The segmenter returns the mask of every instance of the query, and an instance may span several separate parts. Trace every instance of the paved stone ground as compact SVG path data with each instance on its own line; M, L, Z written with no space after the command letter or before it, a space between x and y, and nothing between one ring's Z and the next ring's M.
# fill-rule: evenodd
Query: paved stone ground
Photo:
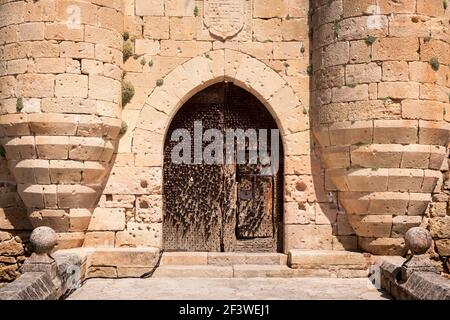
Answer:
M91 279L86 281L83 286L68 297L69 300L109 300L114 299L123 300L127 299L134 300L203 300L207 299L214 300L247 300L300 299L332 299L355 300L379 300L388 298L381 292L377 291L375 287L365 278L353 279L313 278L253 278L249 279L229 278L220 279L204 278L184 278L180 279L160 278L152 278L148 279Z

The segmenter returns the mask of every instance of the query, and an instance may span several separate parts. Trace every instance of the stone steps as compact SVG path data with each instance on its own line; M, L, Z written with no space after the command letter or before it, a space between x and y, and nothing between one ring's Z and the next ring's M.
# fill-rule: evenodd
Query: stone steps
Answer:
M295 277L297 271L286 266L278 265L256 265L246 264L244 265L230 265L226 266L212 265L163 265L158 268L153 275L153 277L160 278L166 277L171 278L247 278L270 277L276 277L280 278Z
M243 265L251 264L256 265L287 265L287 255L278 253L237 253L207 252L165 252L162 257L161 261L161 265L213 265L220 266Z
M153 277L198 278L247 278L270 277L286 278L307 277L358 278L368 276L368 270L371 263L370 255L355 252L316 250L290 250L289 255L270 253L217 253L195 252L167 252L163 254L160 265L154 273Z

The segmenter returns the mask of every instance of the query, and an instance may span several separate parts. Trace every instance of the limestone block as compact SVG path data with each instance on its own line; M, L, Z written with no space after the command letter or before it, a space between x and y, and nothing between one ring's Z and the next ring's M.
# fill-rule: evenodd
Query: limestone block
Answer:
M163 213L162 206L163 208L162 199L162 195L142 195L136 199L136 209L135 218L137 222L146 223L162 223Z
M450 241L449 239L445 239L443 240L436 240L436 243L435 241L437 252L442 256L450 256Z
M82 42L63 41L60 45L60 56L63 57L81 59L85 58L86 59L94 59L95 55L94 50L94 44L90 43Z
M121 231L116 233L116 247L162 247L162 223L142 224L132 223L128 223L126 231Z
M89 98L96 99L118 103L121 101L121 84L119 81L105 77L96 75L90 75L89 78Z
M391 234L393 219L391 215L369 215L365 216L353 215L348 215L349 223L350 223L358 236L363 237L377 237L381 238L385 237L389 237Z
M164 8L164 0L136 0L135 5L135 11L136 15L141 16L164 16L165 11Z
M398 169L391 168L389 171L389 180L388 189L389 191L410 192L421 192L421 187L423 182L424 176L424 171L419 169Z
M177 17L171 17L169 21L170 25L170 39L175 40L192 40L196 37L197 23L195 17L185 17L181 18Z
M440 171L430 170L424 170L424 175L423 182L421 186L421 192L434 192L436 186L439 180L442 179L442 175ZM440 192L440 187L439 190Z
M266 100L273 96L278 90L285 86L285 81L277 74L273 70L269 69L261 62L253 58L249 58L244 60L243 60L236 73L235 83L241 84L258 96L262 96Z
M95 54L95 58L101 61L114 64L120 66L122 66L123 62L123 56L122 51L116 49L110 48L100 44L96 44L94 50ZM93 58L93 56L88 56L85 58Z
M48 40L71 41L84 41L84 27L80 26L79 28L74 28L70 27L66 22L51 22L45 24L45 39Z
M376 82L381 82L381 67L374 63L370 63L368 64L357 64L347 65L345 70L346 76L346 84L356 84Z
M285 137L285 154L288 155L302 155L307 154L307 150L309 150L310 142L310 136L307 130L302 132L299 132L294 134L290 134Z
M123 167L114 167L111 172L104 191L105 194L133 194L137 195L142 194L161 194L162 176L162 172L161 168L154 167L150 168L142 167L127 168Z
M281 26L282 36L284 41L293 41L306 39L308 36L308 25L306 19L291 19L287 20L283 19L282 22Z
M70 229L68 229L72 232L76 232L85 231L87 230L91 220L92 214L90 209L70 209L69 216L70 214Z
M403 118L408 119L413 119L432 120L439 121L443 120L444 116L444 108L445 104L441 102L435 101L408 100L404 100L402 103L402 114Z
M253 16L259 18L269 18L278 17L283 18L287 16L289 7L288 5L288 1L284 0L263 0L259 1L253 1Z
M98 25L103 28L107 29L114 30L119 33L123 33L124 26L123 21L123 13L113 8L104 7L100 7L97 12L98 18Z
M422 144L439 145L443 146L447 145L448 138L449 132L449 127L447 123L429 121L425 121L419 120L419 143Z
M303 155L299 156L289 156L285 157L285 174L290 175L308 175L312 174L312 162L314 162L317 160L313 160L312 161L311 156L306 155Z
M30 114L28 117L29 124L31 132L37 135L48 136L60 136L73 135L77 132L78 118L76 115L62 114L54 113L56 114L45 113L47 114L42 113L38 114Z
M325 67L334 66L343 64L347 64L349 61L349 46L348 42L336 42L326 47L321 55L321 61L320 65L322 65Z
M279 114L280 115L284 114L288 114L295 111L292 111L300 107L303 112L303 106L302 108L301 103L295 93L291 87L286 85L282 87L271 96L268 101L270 105L273 109L275 114Z
M49 159L47 160L55 159L59 159L63 160L68 158L69 145L69 137L65 136L36 136L36 146L38 157L41 159Z
M22 97L39 98L52 97L54 93L54 75L34 74L24 74L17 76L17 94Z
M122 208L113 209L115 208L96 208L93 213L91 221L88 228L89 231L119 231L125 229L125 210Z
M367 191L388 191L388 181L390 177L388 169L379 169L365 168L363 169L352 169L348 171L347 182L349 190L354 191L366 192Z
M69 229L69 215L63 210L40 210L38 211L34 211L29 215L30 221L34 227L46 226L51 227L54 231L59 232L67 232Z
M29 66L29 72L44 73L64 73L66 69L66 63L65 59L59 58L37 58L35 59L34 60L34 64Z
M375 255L379 255L396 256L405 254L407 250L405 247L404 239L400 238L378 238L362 237L358 237L358 246L363 250L371 253Z
M7 159L14 159L18 160L21 159L36 158L36 150L34 146L34 136L24 136L11 139L6 139L6 142L4 143L4 147L6 151L6 155Z
M303 46L305 45L301 42L276 42L273 46L273 55L274 59L301 59L302 55L301 51Z
M408 209L408 215L423 215L427 209L428 205L431 201L431 195L429 194L415 193L411 193L410 195L410 199Z
M144 36L145 38L150 39L165 40L169 39L169 17L161 17L145 16L143 20Z
M349 61L353 63L366 63L370 61L370 47L364 42L366 41L352 41L351 43L350 41L349 54Z
M80 183L84 165L82 162L70 161L55 160L51 160L50 163L49 170L50 174L51 182L55 184L73 184Z
M77 98L48 98L42 99L41 108L42 112L55 113L73 113L84 114L95 113L95 101Z
M335 123L329 126L330 137L330 141L332 145L346 145L360 143L372 143L373 125L372 121L358 121L356 122L341 122Z
M408 63L405 61L385 61L382 65L382 80L385 81L409 81L409 74ZM416 63L412 61L409 65L410 67L412 63ZM412 79L412 80L417 81L417 80Z
M273 41L273 42L282 41L281 24L281 19L274 18L266 20L262 19L253 19L253 39L258 42Z
M344 237L341 239L345 240L349 240L349 239L345 238L352 235L355 235L355 232L352 226L351 226L345 213L341 212L337 214L336 222L336 226L337 230L336 232L339 237ZM336 244L334 240L336 239L333 239L333 249ZM351 243L354 241L350 239ZM343 245L346 243L342 243Z
M419 42L417 38L411 37L407 37L403 38L385 38L379 39L373 44L372 49L372 59L375 61L395 60L412 61L418 60L419 56L418 52L419 46Z
M446 148L441 146L431 146L431 152L429 162L429 168L432 169L441 169L444 163L445 158L447 154Z
M425 169L429 167L430 150L430 146L426 145L407 145L403 147L403 154L401 162L401 168L408 168Z
M100 160L103 152L104 152L105 142L102 138L88 137L69 137L69 158L72 160L89 160L91 161Z
M97 44L116 49L121 50L123 41L121 34L113 30L90 26L85 26L85 41L88 42Z
M377 214L386 215L406 215L410 198L410 195L407 193L391 192L383 192L381 193L373 193L371 196L368 212L370 214L379 215Z
M165 6L166 10L166 16L185 17L189 17L194 16L194 12L196 3L194 0L166 0Z
M432 39L428 42L424 41L425 40L420 40L420 60L429 62L432 57L439 57L440 64L446 64L450 63L450 59L448 53L450 49L450 45L442 40L436 39Z
M66 22L70 17L71 9L70 11L70 6L75 5L80 9L80 23L82 24L97 25L97 8L94 4L90 2L86 2L66 0L61 0L56 2L56 12L57 20L62 22Z
M90 187L79 185L58 185L57 188L58 206L61 208L77 208L81 205L86 208L90 208L95 207L94 203L95 204L97 196L97 190Z
M136 39L135 44L135 53L138 54L158 55L160 51L160 44L158 41L142 39Z
M73 248L77 248L81 247L84 241L85 236L84 232L72 232L68 233L57 233L57 244L55 248L55 250L60 250Z
M350 167L350 147L346 146L337 146L333 147L328 147L323 149L322 154L322 158L326 167L330 169L335 168L346 168Z
M161 40L161 55L171 57L194 57L202 54L211 50L212 46L211 42L205 41L197 41L189 40L185 41L165 40Z
M353 165L357 165L362 167L371 168L395 168L400 166L402 159L401 145L387 144L366 144L368 145L354 146L351 147L351 161Z
M332 246L332 227L329 225L322 225L318 226L314 225L285 225L285 240L284 247L285 253L292 249L300 249L323 250L331 250Z
M208 264L208 252L171 252L169 253L164 253L161 260L161 265L204 265Z
M21 198L27 207L32 208L44 208L43 187L42 185L41 185L18 184L17 188Z
M395 16L389 17L389 32L390 36L397 37L410 37L414 36L419 37L425 37L429 36L429 31L431 23L428 17L422 17L414 15L403 15L399 16Z
M404 237L406 232L411 228L420 226L422 222L422 217L418 216L397 216L393 218L392 237L395 238L402 238Z
M417 121L411 120L374 120L374 143L399 144L414 144L418 142L418 125ZM422 144L426 144L428 143L419 142Z
M439 217L433 218L429 220L429 225L430 231L434 239L443 239L450 238L450 216L445 216L447 217Z
M312 224L315 222L316 210L316 206L307 202L291 202L285 203L284 220L284 224L301 224L303 225Z
M448 90L446 86L443 86L432 83L422 83L424 84L420 84L420 99L427 100L433 100L440 101L444 103L448 103Z
M114 247L114 240L115 234L114 232L110 232L106 231L108 232L87 232L83 246L84 247L93 247L97 248Z
M89 161L85 161L84 164L83 170L82 181L84 184L93 184L98 185L102 183L103 183L105 175L106 175L108 167L106 163L93 162Z
M117 278L117 269L114 267L106 267L90 266L88 270L87 269L87 273L86 277L89 278Z
M419 99L419 84L414 82L383 82L378 84L378 98L406 99Z

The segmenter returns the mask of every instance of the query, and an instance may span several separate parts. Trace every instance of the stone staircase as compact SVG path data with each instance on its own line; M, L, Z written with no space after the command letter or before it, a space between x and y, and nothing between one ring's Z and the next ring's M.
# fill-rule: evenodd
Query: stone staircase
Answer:
M163 254L160 265L154 273L152 277L189 278L247 278L270 277L284 278L303 277L331 277L350 278L367 277L371 260L369 255L360 253L343 251L321 251L291 250L288 255L277 253L230 253L184 252L167 252Z

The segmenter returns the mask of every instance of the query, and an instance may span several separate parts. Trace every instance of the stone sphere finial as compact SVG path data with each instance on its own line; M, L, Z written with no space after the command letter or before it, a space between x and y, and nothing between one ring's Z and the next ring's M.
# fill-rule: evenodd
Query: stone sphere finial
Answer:
M421 227L413 227L406 232L405 237L405 241L406 245L411 251L413 255L418 255L425 254L432 245L432 239L431 235L429 231Z
M56 236L56 232L50 227L43 226L41 227L35 228L32 232L30 236L30 241L33 247L36 254L49 254L53 249L56 245L57 240Z

